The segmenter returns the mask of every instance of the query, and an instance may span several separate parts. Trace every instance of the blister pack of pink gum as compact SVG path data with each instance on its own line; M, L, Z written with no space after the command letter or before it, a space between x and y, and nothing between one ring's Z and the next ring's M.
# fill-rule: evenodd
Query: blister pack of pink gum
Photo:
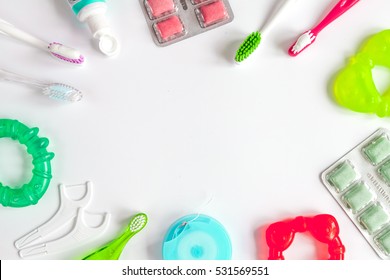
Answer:
M140 0L141 7L144 13L146 20L154 41L159 46L166 46L183 40L221 26L230 22L235 18L228 0Z
M374 133L334 163L321 174L321 180L361 233L366 239L378 255L383 259L390 260L390 131L382 128L380 128Z

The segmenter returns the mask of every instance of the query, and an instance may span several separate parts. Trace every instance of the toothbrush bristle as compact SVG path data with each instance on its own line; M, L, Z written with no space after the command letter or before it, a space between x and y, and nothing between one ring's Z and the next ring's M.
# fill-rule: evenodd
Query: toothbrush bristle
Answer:
M288 52L290 56L296 56L309 46L315 41L316 37L311 30L310 30L302 34L301 35L294 44L290 47Z
M129 227L130 231L134 233L134 232L138 232L141 230L146 226L147 222L147 218L146 214L140 213L133 217L130 223Z
M54 83L49 85L43 90L43 94L49 97L60 101L75 102L79 101L83 98L83 93L79 90L75 88L65 84L59 83Z
M68 62L72 64L78 65L82 65L83 64L85 59L84 58L82 55L77 59L71 59L67 57L51 52L52 55L57 58L63 61Z
M75 57L73 54L71 58L69 55L66 55L66 51L64 51L58 52L53 50L54 47L58 47L68 49L72 51L74 50L59 43L55 42L52 43L50 43L48 47L51 54L55 57L63 61L76 65L82 65L85 61L85 59L83 55L79 54Z
M261 34L258 32L253 32L246 38L240 46L236 53L235 60L235 61L239 63L243 61L251 55L256 49L259 45L261 40Z

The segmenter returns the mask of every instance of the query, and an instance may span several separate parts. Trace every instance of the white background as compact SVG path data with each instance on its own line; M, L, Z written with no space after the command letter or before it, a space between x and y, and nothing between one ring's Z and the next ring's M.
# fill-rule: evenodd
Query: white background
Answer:
M94 212L110 212L113 218L106 233L89 243L70 248L66 252L41 257L47 259L74 259L114 238L125 228L130 217L140 211L148 214L149 222L146 228L129 242L120 259L161 259L162 240L169 225L182 216L200 211L219 220L229 232L233 247L233 260L267 259L267 247L261 234L269 223L301 215L308 216L327 212L337 217L341 230L340 236L347 249L345 258L351 260L378 259L378 257L320 181L320 173L340 157L380 127L390 128L388 119L351 112L335 104L332 98L332 78L367 37L388 27L390 2L386 0L362 1L322 32L315 43L296 58L287 56L287 49L302 32L313 26L336 1L299 0L263 39L260 47L246 65L236 66L232 61L237 47L246 36L260 27L277 2L266 0L230 0L236 18L230 24L164 48L157 47L152 40L138 0L109 1L108 17L122 44L121 54L114 58L105 57L97 49L86 26L78 21L64 0L26 0L10 1L0 0L0 17L47 41L56 41L80 49L87 58L87 64L81 68L63 65L46 53L4 36L0 37L0 67L38 79L68 83L85 91L85 98L77 104L60 104L41 96L36 89L8 83L0 83L0 118L16 119L31 127L40 127L40 135L50 139L49 150L57 154L52 162L53 179L47 192L37 205L19 209L0 207L0 259L20 259L13 244L15 240L49 219L59 207L58 183L75 184L91 180L94 184L94 197L89 209ZM7 138L0 141L0 182L19 186L30 179L31 165L22 147ZM295 243L284 255L289 259L306 259L327 258L322 247L315 247L309 235L297 235ZM383 73L376 78L381 87L387 87L389 79ZM262 238L256 242L257 230ZM211 202L202 207L211 198Z

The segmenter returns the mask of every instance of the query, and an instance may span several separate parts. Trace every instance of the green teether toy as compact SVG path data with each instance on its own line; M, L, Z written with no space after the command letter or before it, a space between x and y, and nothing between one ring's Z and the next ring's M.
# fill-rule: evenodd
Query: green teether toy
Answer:
M123 250L127 243L133 236L141 231L146 225L148 220L147 215L143 213L139 213L131 219L125 232L118 237L99 249L94 252L83 258L83 260L118 260Z
M390 87L382 94L378 91L374 82L372 74L372 69L376 66L382 66L390 69L390 30L384 30L370 37L363 45L358 53L350 59L349 64L339 72L335 80L334 87L334 96L336 101L342 106L354 111L364 113L374 113L380 117L390 116Z
M26 146L27 151L33 158L32 163L34 167L32 171L33 174L30 182L20 187L11 188L0 183L0 202L3 206L18 207L23 207L36 204L39 201L46 191L52 178L50 161L54 158L54 153L48 152L46 149L49 143L48 138L41 138L37 136L39 129L37 128L28 128L27 126L16 120L4 119L0 119L0 138L8 137L19 142L21 144Z

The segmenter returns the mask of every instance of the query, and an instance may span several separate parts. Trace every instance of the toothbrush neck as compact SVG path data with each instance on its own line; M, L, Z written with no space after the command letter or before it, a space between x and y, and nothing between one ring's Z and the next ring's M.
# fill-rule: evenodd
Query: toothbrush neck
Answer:
M135 234L129 231L127 231L123 234L112 243L111 242L110 246L113 250L112 259L119 259L120 256L124 248L128 242L134 235Z
M269 31L275 24L282 15L296 0L285 0L270 16L267 21L263 26L261 30L261 34L263 35Z
M321 21L317 26L312 29L313 34L317 34L321 31L327 26L347 11L358 2L361 0L340 0L331 10Z
M22 84L35 86L37 87L44 88L45 86L43 83L34 79L26 77L25 76L1 69L0 70L0 80L3 80L18 83Z
M43 49L47 49L48 45L47 42L44 41L20 29L5 21L0 19L0 33L14 38L22 41L36 47Z

